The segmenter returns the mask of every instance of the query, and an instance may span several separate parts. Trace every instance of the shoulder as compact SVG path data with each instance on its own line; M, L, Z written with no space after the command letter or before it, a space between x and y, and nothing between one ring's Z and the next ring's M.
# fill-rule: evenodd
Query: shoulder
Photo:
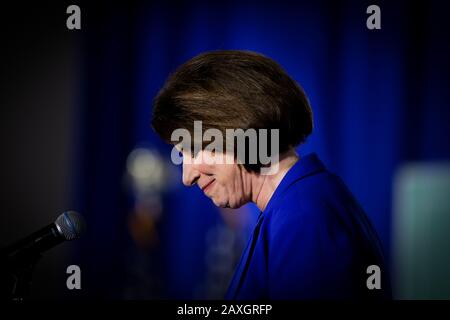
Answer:
M295 181L282 191L282 192L271 206L270 211L266 213L269 215L280 215L291 213L296 215L300 214L304 215L319 210L329 208L330 204L339 202L335 200L344 200L348 195L348 191L339 177L327 171L326 171Z
M342 231L347 228L345 224L347 207L353 206L354 199L339 177L327 171L325 171L294 182L283 191L271 208L266 214L267 222L272 234L276 233L297 232L304 229L308 229L309 234L312 230L327 232L339 229Z

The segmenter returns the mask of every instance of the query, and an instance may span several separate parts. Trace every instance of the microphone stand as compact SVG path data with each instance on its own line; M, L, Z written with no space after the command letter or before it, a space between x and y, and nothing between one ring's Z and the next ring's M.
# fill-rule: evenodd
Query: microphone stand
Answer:
M32 281L32 276L36 265L42 256L39 252L34 252L32 249L21 253L12 257L1 257L0 274L0 294L1 300L18 301L22 301L28 297L31 289Z

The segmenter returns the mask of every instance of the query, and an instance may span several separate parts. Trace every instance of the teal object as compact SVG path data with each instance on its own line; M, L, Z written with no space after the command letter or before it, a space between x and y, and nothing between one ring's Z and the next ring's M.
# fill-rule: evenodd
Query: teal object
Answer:
M403 166L398 172L394 180L393 251L393 278L392 278L394 298L399 299L450 299L450 163L419 163Z

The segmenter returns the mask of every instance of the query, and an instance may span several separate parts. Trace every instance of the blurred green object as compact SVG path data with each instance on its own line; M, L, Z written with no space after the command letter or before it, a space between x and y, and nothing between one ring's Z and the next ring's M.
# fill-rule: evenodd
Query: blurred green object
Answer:
M394 179L393 216L393 273L392 280L395 299L450 299L450 163L425 163L409 164L401 167Z

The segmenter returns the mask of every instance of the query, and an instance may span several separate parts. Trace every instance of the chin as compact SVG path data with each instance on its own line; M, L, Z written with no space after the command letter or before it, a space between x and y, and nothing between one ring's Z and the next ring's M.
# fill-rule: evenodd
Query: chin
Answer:
M225 201L223 202L213 202L217 205L216 206L223 208L228 208L235 209L239 208L246 203L236 202Z
M223 208L231 208L231 207L228 202L229 201L223 201L217 200L213 198L212 199L213 203L218 207Z
M213 202L217 207L224 208L230 207L228 203L229 202L219 202L213 199L212 202L213 200Z

